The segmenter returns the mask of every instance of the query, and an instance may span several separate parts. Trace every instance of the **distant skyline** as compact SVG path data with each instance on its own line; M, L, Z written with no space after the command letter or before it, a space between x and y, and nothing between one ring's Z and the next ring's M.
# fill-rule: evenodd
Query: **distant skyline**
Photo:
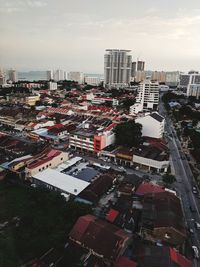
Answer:
M200 50L199 46L200 40L200 1L192 0L170 0L166 1L158 0L103 0L99 1L89 0L5 0L0 0L0 67L10 68L14 68L20 71L56 69L62 69L68 71L81 71L87 73L103 73L104 53L107 48L130 49L134 60L140 59L146 61L146 70L183 71L188 71L192 69L200 70Z

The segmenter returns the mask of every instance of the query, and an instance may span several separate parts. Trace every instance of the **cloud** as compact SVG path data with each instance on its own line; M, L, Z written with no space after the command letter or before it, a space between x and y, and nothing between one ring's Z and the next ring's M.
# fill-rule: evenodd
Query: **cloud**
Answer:
M198 65L197 60L200 62L199 49L200 38L199 34L200 24L200 14L198 9L192 10L187 10L181 9L167 17L166 14L155 8L148 9L141 14L135 13L133 17L123 16L116 16L115 12L111 13L108 17L99 11L99 15L89 12L86 7L85 13L80 10L76 10L70 11L66 8L61 10L61 7L54 8L47 6L44 13L42 8L48 5L46 1L33 0L13 1L9 0L0 5L0 12L15 13L9 19L9 24L5 13L5 23L0 25L2 37L6 42L0 50L0 57L3 56L3 62L7 62L19 56L20 60L16 62L20 65L22 61L30 66L34 62L47 65L51 62L60 62L74 69L78 69L87 68L91 70L95 68L103 69L103 56L105 49L111 47L132 49L134 58L140 55L155 68L170 69L170 66L180 70L185 59L184 69L189 62L194 62L194 68ZM29 10L22 17L19 11ZM56 50L56 54L51 52Z
M35 0L23 0L25 1L19 0L8 0L6 1L1 1L0 4L0 13L4 13L6 14L25 11L28 9L33 8L41 8L47 6L47 2L43 1Z
M157 13L159 11L158 8L154 7L152 7L148 9L145 11L145 14L149 14L147 15Z
M27 5L30 7L38 7L38 8L47 6L47 2L43 1L33 0L27 0Z

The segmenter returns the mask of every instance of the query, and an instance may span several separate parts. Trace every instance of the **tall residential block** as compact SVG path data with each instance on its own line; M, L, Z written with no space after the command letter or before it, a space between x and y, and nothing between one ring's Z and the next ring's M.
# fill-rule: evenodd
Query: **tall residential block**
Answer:
M55 81L60 81L65 79L65 72L62 70L58 69L54 71L54 76L53 77Z
M137 63L137 71L144 71L145 67L145 62L140 60L138 60Z
M166 72L166 85L176 87L174 86L178 86L180 77L180 72L178 71L172 71L170 72Z
M162 71L153 71L151 79L155 81L157 81L161 83L165 83L166 81L166 72Z
M131 77L132 61L132 57L129 53L132 51L130 50L110 49L106 49L106 53L104 56L104 78L105 86L112 87L117 87L117 88L126 86L129 84Z
M78 84L83 84L84 80L84 74L81 72L69 72L68 75L68 80L74 81L80 83Z
M8 70L8 79L13 82L17 82L18 78L17 77L17 71L13 69L9 69L11 70Z
M158 109L159 99L159 83L156 81L147 80L139 84L138 94L136 98L136 103L130 107L130 114L136 114L140 112L147 111L156 110Z
M6 84L6 77L5 72L1 67L0 70L0 85L2 85Z
M137 69L137 62L132 62L131 76L131 77L135 77L135 76Z
M47 70L46 74L47 76L47 80L53 80L54 76L53 78L53 71L51 70Z

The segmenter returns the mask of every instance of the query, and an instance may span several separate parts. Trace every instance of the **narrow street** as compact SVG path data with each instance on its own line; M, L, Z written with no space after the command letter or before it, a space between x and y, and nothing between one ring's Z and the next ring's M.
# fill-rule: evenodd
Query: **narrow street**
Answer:
M160 114L165 117L166 121L165 130L167 134L168 138L168 143L172 160L173 168L177 181L176 188L181 198L186 222L188 228L193 230L193 233L191 235L192 245L196 246L200 249L200 230L196 229L195 222L200 222L199 204L199 200L194 195L192 191L192 187L194 184L194 178L187 160L183 154L180 142L177 136L172 122L165 111L162 101L160 101L160 105L159 110ZM194 258L194 266L200 266L200 261ZM174 136L171 138L168 136Z

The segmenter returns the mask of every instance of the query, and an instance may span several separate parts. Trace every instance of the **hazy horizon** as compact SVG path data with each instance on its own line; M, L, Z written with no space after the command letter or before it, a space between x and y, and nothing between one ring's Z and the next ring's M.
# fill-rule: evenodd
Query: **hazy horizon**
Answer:
M105 49L109 48L130 49L134 60L141 59L146 62L146 70L181 71L188 71L192 69L200 70L200 57L199 48L200 38L199 34L200 24L200 2L193 0L189 1L183 0L170 0L166 1L154 0L126 0L122 1L116 0L102 0L101 2L90 0L67 0L69 1L61 0L57 1L53 0L0 0L0 31L1 35L0 48L0 61L1 67L10 68L14 68L20 71L28 71L33 70L44 71L50 69L62 69L68 71L81 71L85 73L103 73L103 64Z

